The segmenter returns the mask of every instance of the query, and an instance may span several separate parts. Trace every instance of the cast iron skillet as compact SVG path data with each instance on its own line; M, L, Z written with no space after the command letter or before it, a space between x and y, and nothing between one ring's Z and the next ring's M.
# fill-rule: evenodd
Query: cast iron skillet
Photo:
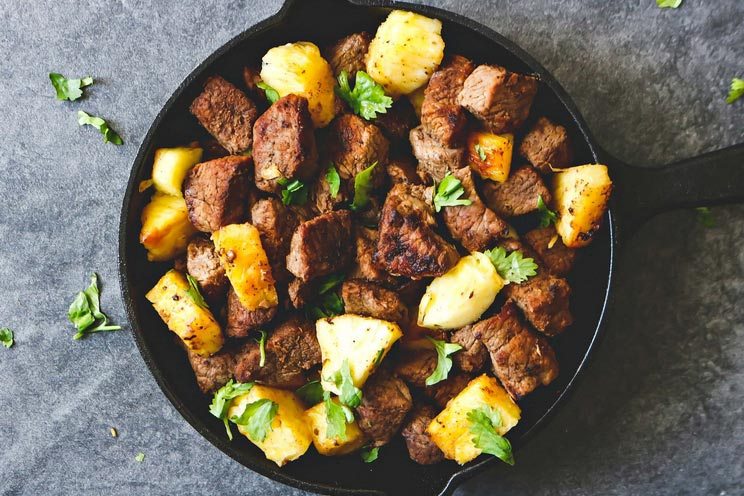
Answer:
M498 460L484 456L460 468L451 461L427 467L411 462L400 439L385 447L375 464L363 464L356 455L343 458L320 457L311 450L304 457L280 469L265 459L262 453L241 436L229 443L221 423L207 412L208 399L199 392L185 356L143 295L168 267L147 262L144 249L139 245L140 213L149 195L138 193L138 182L149 177L155 148L182 144L206 136L187 109L209 75L220 74L235 82L241 82L240 72L245 62L257 63L268 48L291 41L310 40L321 45L362 29L373 32L392 6L440 19L444 24L443 34L449 53L460 53L479 62L497 63L515 71L538 74L542 82L533 109L533 114L544 115L567 126L575 144L576 164L600 162L608 165L616 186L610 209L592 245L583 251L570 281L573 289L572 305L576 320L572 328L554 342L562 373L549 387L540 388L521 402L524 417L509 436L516 450L545 422L571 390L600 336L610 292L619 234L626 234L652 215L670 209L744 201L744 145L739 145L657 169L632 168L606 153L596 143L575 106L556 80L535 60L509 40L472 20L432 7L382 0L289 0L276 15L246 30L211 55L185 79L157 116L145 138L134 163L123 203L120 228L119 262L121 287L129 319L141 355L168 399L198 432L228 455L254 471L288 485L325 494L384 494L427 495L451 493L459 483Z

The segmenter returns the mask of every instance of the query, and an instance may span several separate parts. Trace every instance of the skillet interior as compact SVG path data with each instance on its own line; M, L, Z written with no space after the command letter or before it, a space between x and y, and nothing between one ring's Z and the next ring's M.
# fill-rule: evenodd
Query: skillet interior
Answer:
M242 66L247 63L259 63L261 55L272 46L298 40L311 40L320 45L359 30L374 31L389 9L354 5L338 0L304 0L286 6L277 16L247 31L229 43L195 70L172 96L146 136L134 165L123 206L120 235L120 277L130 322L142 355L165 394L192 426L220 449L244 465L264 475L297 487L323 493L380 491L390 494L438 494L445 486L451 491L455 481L495 461L488 457L481 457L462 468L450 461L425 468L410 461L400 437L382 450L380 458L374 464L364 464L355 456L332 458L319 456L312 450L299 460L279 469L245 439L239 436L231 443L227 441L222 423L207 413L208 399L200 393L184 354L144 296L168 267L147 262L145 251L138 242L139 215L150 193L137 193L137 184L150 176L154 149L179 145L207 136L188 111L189 104L200 91L204 80L212 74L219 74L236 83L240 83ZM520 403L524 417L509 436L516 449L547 416L565 394L581 369L598 334L608 294L614 249L612 221L608 214L603 228L589 248L583 250L569 279L573 291L572 308L577 322L563 335L553 341L561 369L559 377L548 387L539 388ZM440 18L444 25L443 35L449 53L460 53L478 62L496 63L516 71L540 74L542 81L533 109L533 117L544 114L567 127L573 139L577 164L597 161L596 151L580 117L557 83L531 58L493 32L459 16L423 6L396 4L402 8Z

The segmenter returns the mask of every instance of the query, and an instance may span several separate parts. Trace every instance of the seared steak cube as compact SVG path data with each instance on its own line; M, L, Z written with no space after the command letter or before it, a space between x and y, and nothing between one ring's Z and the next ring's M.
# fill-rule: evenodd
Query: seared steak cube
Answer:
M317 170L317 151L312 121L308 108L308 101L303 97L290 94L281 98L271 106L255 123L253 157L255 164L255 180L257 188L269 192L276 192L281 189L280 180L285 179L290 180L297 179L304 182L314 177Z
M457 372L451 371L447 379L431 386L427 386L424 390L424 393L440 407L444 408L450 400L459 394L468 384L473 379L472 375L462 372Z
M380 222L380 229L375 261L385 267L388 273L407 277L416 280L426 277L433 277L441 275L454 266L459 258L458 251L434 231L436 224L431 204L427 201L432 192L423 187L404 184L397 184L389 191L383 207Z
M360 428L371 441L373 446L381 446L387 443L398 431L405 417L412 407L412 398L409 390L405 383L382 368L371 376L364 386L363 391L362 402L356 410L358 417L358 423Z
M356 73L361 70L365 70L366 64L366 56L371 39L369 33L364 32L354 33L341 39L325 51L325 57L328 61L336 77L343 71L346 71L349 76L350 81L354 81Z
M226 335L232 337L244 337L249 335L252 331L260 328L272 320L275 316L277 312L277 307L262 308L258 308L254 310L248 310L243 306L234 290L230 287L228 290L226 310L227 314L227 324L225 330Z
M198 282L200 290L204 297L210 302L215 302L221 299L224 295L229 283L224 269L221 264L213 243L209 240L201 237L196 237L188 244L187 251L186 267L189 274Z
M471 61L464 57L455 55L438 69L431 77L425 91L421 111L421 123L427 134L435 141L447 149L462 145L463 135L467 122L467 117L464 110L457 101L457 97L463 87L465 81L475 67Z
M496 134L512 132L518 129L527 118L535 95L538 88L538 79L532 76L514 73L498 66L480 65L466 79L462 90L458 96L458 103L464 107L485 124L489 131Z
M282 204L278 199L260 199L253 207L251 211L252 224L260 231L261 242L270 262L274 279L279 283L286 283L291 277L286 268L286 257L289 252L291 237L300 223L300 219L296 213Z
M487 205L498 214L508 217L526 214L537 210L538 197L541 196L547 205L551 200L551 193L536 170L527 164L511 172L507 180L503 184L485 180L482 191Z
M375 282L389 286L396 284L397 279L389 274L375 262L374 256L379 236L379 231L360 226L356 226L355 231L356 256L354 258L355 264L350 273L350 277L362 279Z
M227 151L233 154L238 154L249 149L252 144L253 126L257 116L256 106L244 93L220 76L213 76L207 80L204 90L191 104L190 111L199 121L203 127L209 131Z
M394 371L396 375L404 380L410 385L424 388L426 379L432 374L437 365L437 355L434 350L426 349L416 349L414 350L403 350L394 365Z
M352 219L349 210L341 210L324 214L300 224L293 234L290 245L290 250L286 260L287 269L296 277L305 281L337 272L345 268L351 260L352 252Z
M250 158L243 156L229 156L198 164L190 170L184 182L184 196L188 209L189 219L196 229L205 232L213 232L224 226L245 221L248 212L246 207L250 189Z
M484 344L489 352L494 372L509 393L519 399L540 386L549 384L558 376L558 364L553 350L545 338L534 333L522 322L514 305L508 301L497 316L472 324L473 332Z
M196 377L197 383L201 391L206 394L215 391L224 385L232 378L235 366L234 350L224 349L209 357L204 357L187 349L188 358Z
M524 314L527 320L538 330L549 336L554 336L562 332L574 322L569 306L569 301L571 290L566 280L541 271L538 275L520 284L510 284L505 288L507 297L514 301Z
M390 160L387 165L386 170L392 184L404 183L413 184L421 184L422 180L417 173L415 164L406 158L396 158Z
M544 267L548 269L551 273L557 276L564 277L569 273L573 266L577 252L573 249L566 247L552 225L548 227L536 229L528 232L523 236L524 241L536 252L544 263Z
M375 188L383 185L385 178L385 168L388 156L389 143L380 130L376 126L353 114L344 114L334 120L329 127L328 133L328 150L329 158L335 165L341 179L345 181L353 180L356 175L376 162L378 164L372 171L372 183Z
M385 136L392 142L401 142L408 139L409 133L416 125L418 121L414 108L408 98L400 98L384 113L378 114L374 122L382 131Z
M434 442L426 431L428 426L437 414L436 410L430 405L421 403L414 406L403 426L401 433L405 441L410 458L417 463L424 465L428 465L440 462L444 460L444 455Z
M463 346L461 350L452 355L452 359L454 363L460 370L470 373L475 373L481 370L484 366L487 360L488 356L486 349L483 344L476 336L472 325L468 325L452 333L450 337L450 342Z
M316 213L321 214L335 210L351 199L349 194L347 194L347 189L348 183L342 180L338 191L334 198L331 191L330 186L323 172L315 181L311 187L309 194L309 203L311 207Z
M532 128L524 137L519 149L519 153L528 160L535 167L544 173L551 173L551 168L562 168L569 167L573 159L572 147L565 127L553 123L545 117L540 117Z
M453 172L459 169L465 165L465 148L447 148L442 145L429 136L424 129L422 125L411 130L409 137L412 149L415 156L418 161L417 169L419 176L427 178L429 182L433 180L437 182L441 181L447 172Z
M292 306L297 309L303 308L308 303L310 299L316 296L316 281L303 281L302 279L294 278L289 284L287 289L288 297Z
M375 283L359 279L352 279L344 282L341 287L341 297L344 303L346 313L356 314L393 322L403 322L407 315L407 310L396 292L385 288Z
M482 251L492 247L499 238L506 237L509 232L509 225L484 204L476 190L472 172L469 167L464 167L453 174L460 181L464 191L462 197L471 200L471 205L444 206L442 212L444 221L453 238L457 240L469 251Z

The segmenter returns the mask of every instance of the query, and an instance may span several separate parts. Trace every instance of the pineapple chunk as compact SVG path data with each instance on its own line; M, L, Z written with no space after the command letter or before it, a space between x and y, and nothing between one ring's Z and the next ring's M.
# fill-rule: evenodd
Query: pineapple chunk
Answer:
M469 255L461 258L455 266L443 275L432 280L420 302L418 314L418 325L426 328L455 329L476 321L488 309L503 286L504 282L487 256L479 252L474 252Z
M147 298L171 331L178 335L188 349L201 356L209 356L220 350L224 344L224 340L220 327L210 310L199 306L188 293L190 286L184 274L175 270L169 270L146 295Z
M308 106L314 125L319 128L328 125L335 115L336 111L334 87L335 81L331 67L321 55L320 51L316 45L310 42L295 42L272 48L265 54L262 60L262 69L260 74L263 81L277 91L281 97L292 94L304 97L308 100Z
M237 425L238 430L265 453L266 458L281 466L290 461L296 460L306 452L313 440L309 429L305 422L304 411L304 406L299 398L292 392L265 386L254 385L249 392L232 400L228 413L228 418L240 415L247 405L261 399L267 399L275 402L278 406L277 412L271 423L271 428L263 441L255 441L250 438L246 426Z
M190 238L197 232L189 220L187 207L184 198L156 192L152 197L150 201L144 208L141 215L142 228L140 234L140 241L147 250L147 257L149 261L166 261L174 258L185 251Z
M306 422L312 435L313 443L316 449L321 455L330 456L336 456L348 454L357 450L364 446L366 441L365 437L358 425L356 421L346 424L346 439L332 438L330 439L326 437L327 427L326 403L322 402L305 411L305 416ZM338 398L331 400L338 403Z
M473 444L473 435L470 431L470 421L467 416L470 411L485 406L490 406L501 415L501 425L496 428L499 435L503 435L518 423L521 415L521 410L501 386L495 378L484 374L474 379L455 397L449 401L445 409L431 421L427 430L433 441L442 451L447 459L451 459L462 465L480 455L482 451Z
M336 317L321 319L316 322L316 332L322 355L322 368L321 375L323 389L339 395L340 390L331 379L341 368L344 361L348 360L352 381L357 388L361 388L392 346L402 335L402 331L397 324L377 319L351 314L345 314Z
M227 276L241 303L247 310L251 311L261 308L270 308L278 305L278 296L267 256L262 246L258 230L249 223L227 225L212 233L212 239Z
M483 178L492 180L501 183L507 180L510 170L514 138L513 134L495 134L487 132L473 132L468 139L468 155L470 167Z
M441 36L442 25L439 20L428 18L415 13L398 10L393 10L379 27L369 47L366 64L367 72L376 82L383 86L387 94L394 97L411 93L425 84L441 62L443 58L445 43Z
M607 166L598 164L591 164L564 169L555 174L553 182L553 197L559 219L556 224L556 229L564 244L570 248L578 248L588 245L591 241L594 234L600 227L602 218L606 210L612 188L612 182L609 176Z
M201 160L203 151L202 148L178 147L176 148L160 148L155 151L152 174L152 180L156 190L166 194L179 197L183 196L182 189L182 184L189 170Z

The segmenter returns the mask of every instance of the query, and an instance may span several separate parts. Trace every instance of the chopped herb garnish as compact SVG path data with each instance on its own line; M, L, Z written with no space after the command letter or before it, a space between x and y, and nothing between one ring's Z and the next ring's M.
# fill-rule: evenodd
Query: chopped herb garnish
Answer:
M466 198L460 198L465 192L461 182L449 172L448 172L440 183L436 186L436 194L433 199L435 211L439 212L443 206L464 206L471 205L472 201Z
M672 8L676 9L677 8L682 4L682 0L656 0L657 6L660 8Z
M374 365L378 365L380 364L383 358L385 350L386 349L383 348L379 349L375 357L374 361Z
M353 211L359 211L367 206L369 202L369 194L372 188L372 172L379 162L375 161L374 163L357 174L354 179L354 198L350 208Z
M276 102L280 97L279 93L272 87L264 82L260 80L257 84L258 87L264 90L265 95L268 101L272 104Z
M256 341L258 343L259 347L260 354L259 367L263 367L265 365L266 355L265 349L267 334L267 332L263 330L259 330L260 336Z
M704 227L709 228L715 227L715 220L712 213L708 207L699 207L695 209L697 213L698 219L699 221Z
M343 362L340 369L330 378L326 379L326 380L334 383L339 389L339 399L341 403L352 408L358 407L361 402L362 396L362 391L354 385L351 375L349 362L347 358Z
M730 86L730 90L726 100L727 104L732 104L744 95L744 79L737 78L733 78Z
M186 292L189 297L193 300L196 305L202 308L207 309L209 308L200 291L198 281L193 277L189 274L185 274L189 284L189 288Z
M518 250L513 251L507 256L505 248L498 247L491 250L486 250L484 253L491 261L499 274L506 284L513 283L520 283L535 275L538 267L532 258L524 258L523 254Z
M9 348L13 346L14 342L14 333L10 328L4 327L0 329L0 342L4 347Z
M363 448L360 452L361 459L366 463L370 463L375 461L378 457L379 451L379 447L370 447L368 446Z
M287 178L280 178L278 182L283 188L281 191L281 197L283 205L304 205L307 200L307 189L304 183L298 180L289 181Z
M209 408L210 413L219 419L223 420L228 437L231 441L233 439L232 434L227 417L227 412L233 399L250 391L253 386L253 382L243 383L236 383L231 379L215 393Z
M353 112L367 120L374 119L378 113L386 113L393 103L393 99L385 94L383 87L377 83L364 71L357 71L355 78L355 85L352 91L350 87L348 75L347 71L342 71L338 78L338 84L335 88L337 95L347 102L353 111Z
M325 174L325 178L329 186L329 190L331 197L335 199L338 195L340 188L340 177L333 163L328 165Z
M510 465L514 465L514 459L511 445L507 439L498 434L496 430L501 424L501 417L498 411L487 405L468 412L467 417L470 422L470 432L473 436L472 441L476 448L481 449L483 453L490 454L495 456Z
M540 218L539 223L539 227L544 228L556 223L558 219L557 213L549 209L545 203L541 195L539 195L537 201L537 207Z
M140 463L144 461L145 457L145 454L142 452L138 452L135 457L135 461L140 462Z
M92 116L83 111L78 111L78 122L80 126L89 125L99 130L103 137L104 143L110 142L116 145L122 145L124 140L112 129L110 127L106 121L100 117Z
M315 405L323 400L323 391L321 383L318 379L307 383L296 390L296 394L308 405Z
M310 320L315 320L323 318L328 318L343 314L345 310L343 301L336 292L329 292L322 295L317 305L311 306L306 308Z
M97 275L94 272L91 277L91 282L88 288L78 293L70 306L68 310L68 318L78 331L73 337L73 339L80 339L88 334L99 332L120 330L121 326L111 325L108 324L108 318L100 309L100 294Z
M320 284L318 288L318 294L324 294L338 286L345 278L345 274L342 272L336 274L332 274L323 279Z
M354 421L354 415L350 408L337 402L332 400L330 394L326 391L324 394L324 403L326 414L326 421L327 425L326 432L326 438L331 439L337 439L342 441L346 440L346 425Z
M68 79L58 73L50 73L49 77L56 92L56 96L58 100L62 100L75 101L83 95L82 87L83 88L93 84L93 78L89 76L79 79Z
M437 365L434 371L426 378L425 383L428 386L436 384L446 379L452 367L452 361L449 356L462 349L461 345L453 343L448 343L442 340L437 340L427 336L425 337L434 345L437 355Z
M271 429L271 423L276 415L279 407L277 403L268 399L262 398L250 403L246 405L242 413L236 416L232 416L230 420L237 425L245 426L248 434L248 437L255 442L263 442Z
M485 161L487 158L486 152L483 149L480 144L476 143L474 146L474 150L478 156L480 160Z

